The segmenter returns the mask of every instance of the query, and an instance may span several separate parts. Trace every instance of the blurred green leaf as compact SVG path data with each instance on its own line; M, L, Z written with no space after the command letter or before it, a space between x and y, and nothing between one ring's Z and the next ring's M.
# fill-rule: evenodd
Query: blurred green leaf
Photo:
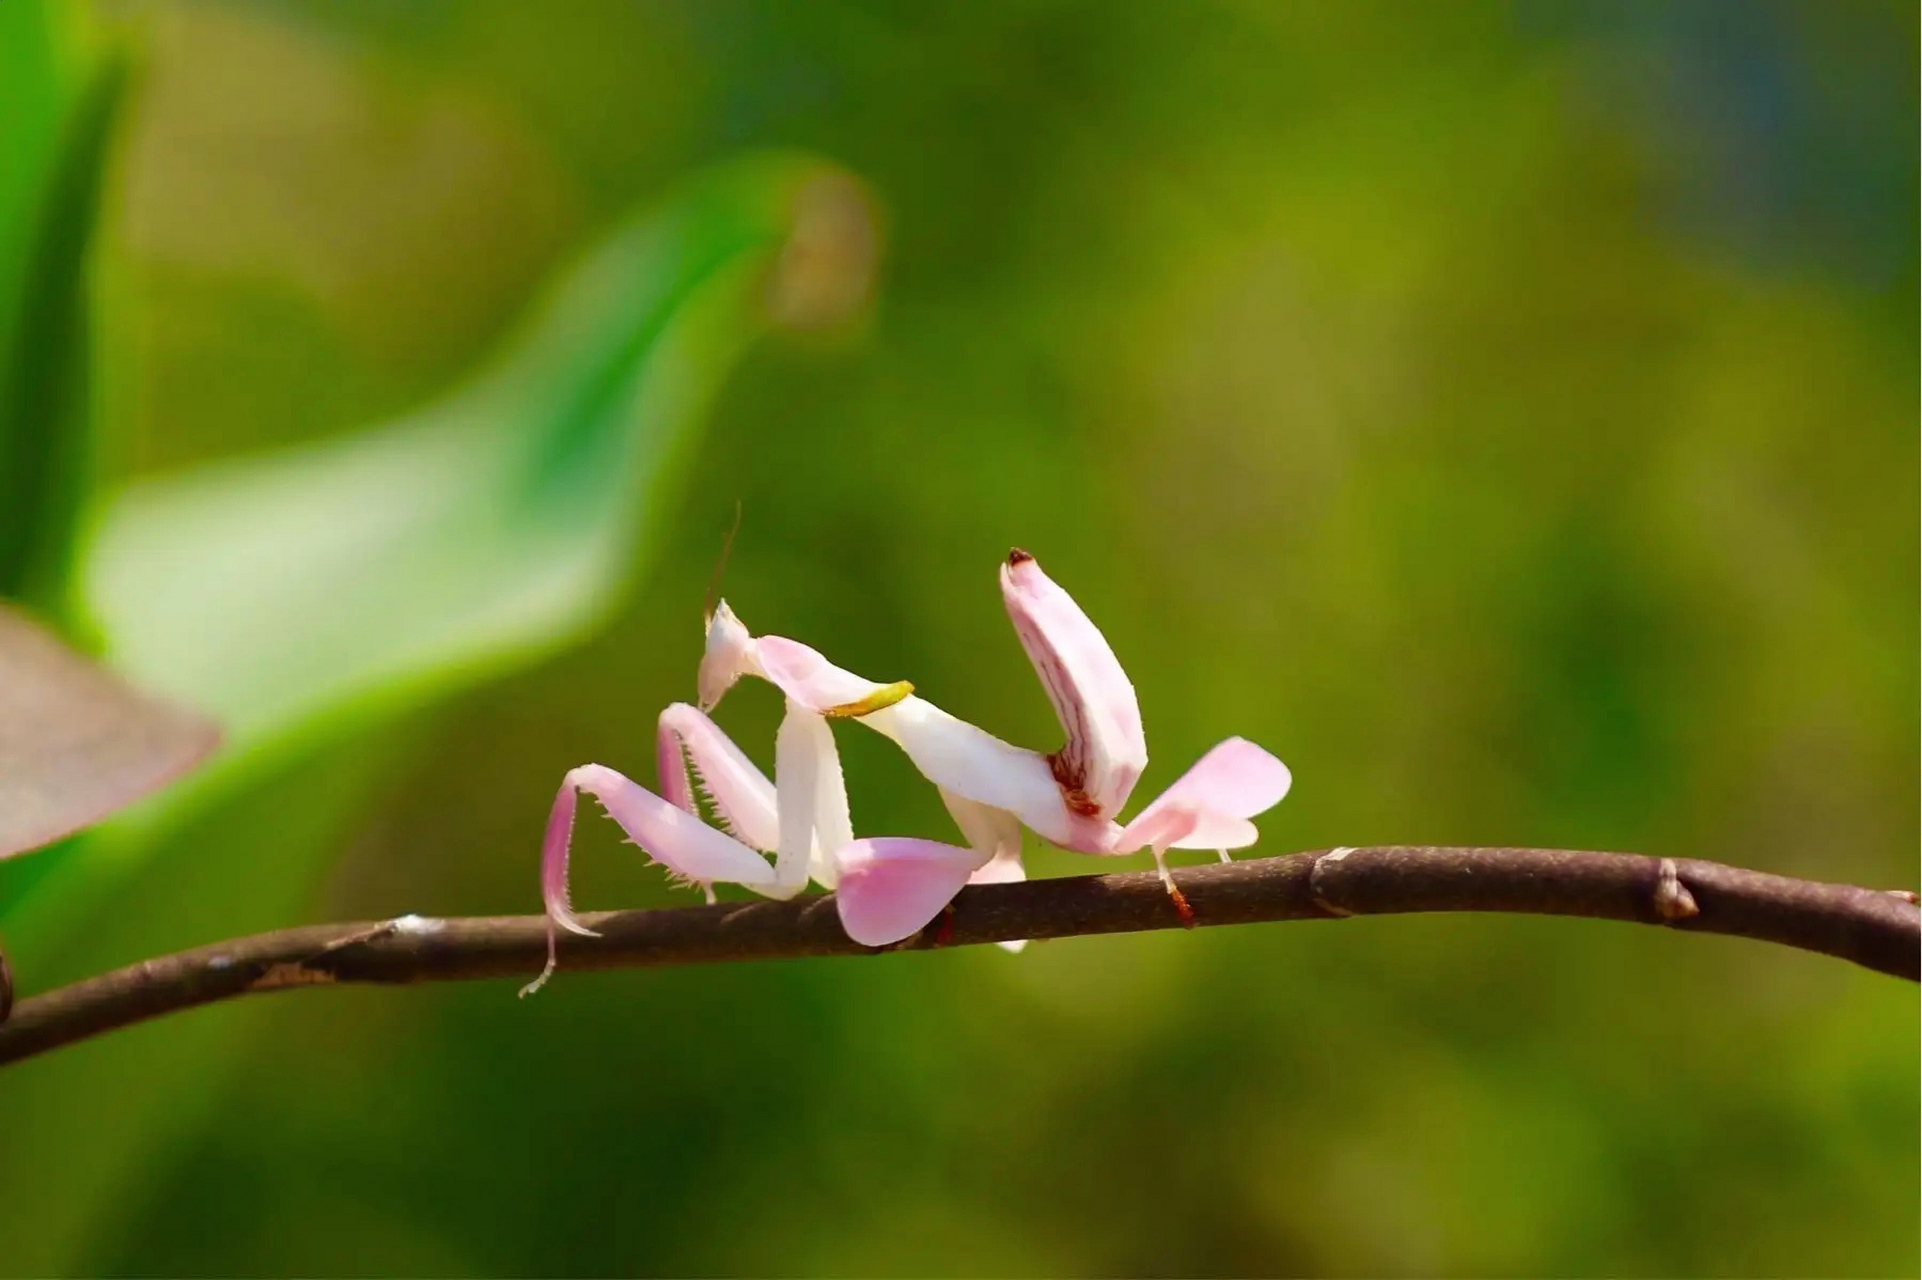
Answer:
M0 6L0 335L11 336L17 322L18 300L38 219L39 202L55 160L60 132L72 89L72 75L56 39L58 23L54 5L35 0Z
M727 369L816 259L781 258L784 246L817 242L821 223L858 232L866 224L854 185L812 161L770 157L723 170L697 183L663 211L622 225L559 282L498 359L465 387L405 419L348 438L139 484L111 505L85 567L84 593L119 667L147 686L219 714L240 744L325 719L343 709L403 705L581 635L633 574L635 540L681 472L696 421ZM867 266L859 255L838 260L864 280Z
M404 420L319 445L215 465L138 485L108 506L82 569L82 590L118 668L143 686L217 714L232 732L221 762L148 812L27 863L48 868L36 881L17 877L0 916L23 987L31 988L208 938L291 922L356 809L399 766L404 744L387 725L430 699L578 638L615 604L665 516L704 407L747 344L770 325L835 321L865 297L871 254L866 198L844 172L805 157L764 156L713 171L654 212L621 225L564 275L501 355L463 388ZM247 1020L228 1013L142 1032L157 1048L132 1054L83 1045L60 1069L17 1074L0 1104L0 1199L36 1206L6 1247L7 1269L67 1271L127 1168L195 1120L214 1096Z
M85 74L74 71L60 54L55 10L37 2L0 6L0 595L30 600L57 618L64 613L64 592L90 465L86 258L93 238L101 177L126 78L124 61L117 51L89 60Z

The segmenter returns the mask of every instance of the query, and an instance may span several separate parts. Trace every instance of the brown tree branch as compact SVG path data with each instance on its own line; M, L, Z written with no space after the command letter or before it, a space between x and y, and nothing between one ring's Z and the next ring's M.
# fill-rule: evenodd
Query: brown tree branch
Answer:
M1884 973L1916 980L1922 967L1922 917L1913 894L1796 880L1704 861L1560 850L1389 846L1316 852L1181 869L1176 877L1201 926L1415 912L1512 912L1612 919L1768 941L1843 958ZM0 1065L153 1017L249 993L331 983L397 983L533 976L546 958L546 924L540 916L436 919L406 916L389 921L306 926L242 938L144 962L19 1001L0 1029ZM561 936L563 971L869 953L842 933L831 896L588 915L600 937ZM897 949L916 949L1180 927L1179 915L1155 874L1130 872L968 888L942 917Z

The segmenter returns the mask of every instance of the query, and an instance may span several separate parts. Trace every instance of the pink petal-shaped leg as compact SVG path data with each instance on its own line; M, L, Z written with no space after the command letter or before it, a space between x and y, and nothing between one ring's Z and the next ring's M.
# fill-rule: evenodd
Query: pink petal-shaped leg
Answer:
M1128 853L1150 847L1162 879L1185 925L1194 927L1193 911L1175 883L1164 858L1168 848L1214 848L1227 860L1227 850L1253 844L1259 834L1249 819L1281 801L1291 785L1291 774L1279 759L1246 739L1230 738L1214 747L1122 830L1114 845L1115 853Z
M556 926L587 936L595 935L572 913L568 889L568 862L577 791L594 796L634 843L680 878L697 883L730 882L769 892L776 889L774 870L760 854L615 771L593 763L568 772L551 809L543 843L541 880L548 921L549 959L541 975L522 992L523 996L539 989L556 965Z
M1114 845L1115 853L1130 853L1145 847L1231 849L1253 844L1258 834L1249 819L1272 807L1285 796L1292 782L1288 768L1270 753L1246 739L1230 738L1218 744L1123 828Z
M839 876L835 897L843 927L851 938L865 946L884 946L911 936L936 917L968 881L982 861L976 851L925 840L909 838L873 838L854 841L838 852Z

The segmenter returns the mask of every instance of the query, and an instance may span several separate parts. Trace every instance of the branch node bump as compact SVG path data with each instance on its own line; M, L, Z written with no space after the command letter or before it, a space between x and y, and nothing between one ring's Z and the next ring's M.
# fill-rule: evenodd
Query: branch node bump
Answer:
M320 962L338 952L401 933L424 933L433 931L426 919L413 914L389 919L330 941L304 963Z
M1672 922L1700 915L1699 907L1690 891L1680 880L1678 866L1674 859L1663 857L1660 861L1653 899L1656 912L1663 920Z
M1332 903L1323 890L1323 873L1326 866L1339 862L1355 851L1352 847L1338 847L1316 859L1311 868L1309 878L1311 896L1316 905L1334 918L1352 917L1355 913Z
M393 918L386 924L394 933L406 935L424 936L438 932L442 927L442 921L436 918L411 913Z
M294 987L332 984L337 981L336 975L328 970L311 966L307 961L293 963L283 962L274 963L257 979L251 983L249 989L255 991L263 991Z

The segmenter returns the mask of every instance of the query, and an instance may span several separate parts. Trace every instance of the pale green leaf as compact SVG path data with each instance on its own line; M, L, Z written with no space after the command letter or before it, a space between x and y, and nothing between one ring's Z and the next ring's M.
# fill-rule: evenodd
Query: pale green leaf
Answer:
M704 406L744 346L795 293L776 266L798 260L790 246L819 241L819 226L864 228L858 192L845 177L811 160L759 158L708 176L662 210L619 227L558 281L497 359L466 386L404 419L330 442L141 483L111 503L84 569L84 598L108 640L110 660L144 686L216 714L240 746L349 708L406 703L579 636L631 576L644 523L660 517ZM858 286L865 283L865 254L840 259ZM810 254L786 276L806 275L821 255Z

